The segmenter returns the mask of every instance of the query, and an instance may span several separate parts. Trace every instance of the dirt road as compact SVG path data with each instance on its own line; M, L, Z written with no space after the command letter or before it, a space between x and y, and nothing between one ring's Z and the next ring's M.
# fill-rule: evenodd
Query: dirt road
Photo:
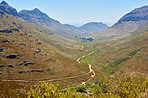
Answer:
M22 82L26 83L31 82L44 81L48 81L49 82L62 80L75 78L87 75L93 72L93 75L91 75L91 79L90 77L87 81L82 82L81 85L85 85L86 83L87 82L94 78L95 77L95 73L93 69L92 70L92 66L93 65L89 64L88 65L90 71L84 74L80 75L73 76L69 77L60 78L56 79L49 79L35 80L2 80L4 81L17 82ZM78 63L80 63L82 62L78 61L86 56L93 54L95 52L92 52L79 58L77 60ZM81 50L85 47L83 45L80 50Z

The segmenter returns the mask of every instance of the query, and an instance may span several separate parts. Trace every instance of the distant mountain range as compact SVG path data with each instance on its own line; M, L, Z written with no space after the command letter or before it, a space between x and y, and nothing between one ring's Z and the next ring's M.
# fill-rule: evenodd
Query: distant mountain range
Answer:
M85 36L86 34L95 33L101 31L108 28L108 25L105 24L101 22L91 22L86 24L85 24L79 27L76 27L72 25L65 24L65 26L66 26L72 29L73 30L79 30L79 32L84 32Z
M129 37L130 33L143 27L147 25L148 25L148 5L140 8L137 8L123 16L120 20L111 27L107 29L100 32L88 35L87 37L90 37L95 38L101 40L101 39L105 39L117 37L126 38L124 37Z
M19 12L14 8L10 6L4 1L2 1L0 5L0 9L5 12L16 17L22 18L23 19L28 22L34 23L39 25L44 26L54 33L57 34L64 36L79 36L92 33L98 32L107 28L109 27L107 25L102 23L103 22L98 23L96 22L92 22L84 25L80 27L76 27L71 25L66 25L62 24L58 21L51 18L45 13L44 13L37 8L36 8L33 10L23 10Z

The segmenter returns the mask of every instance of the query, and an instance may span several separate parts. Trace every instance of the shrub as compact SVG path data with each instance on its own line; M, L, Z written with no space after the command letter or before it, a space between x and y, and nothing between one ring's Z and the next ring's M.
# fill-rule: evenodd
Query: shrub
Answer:
M31 88L29 92L27 94L29 98L43 98L47 97L51 98L52 96L52 98L59 97L60 93L59 94L58 86L53 85L45 82L39 82L38 84L34 85L34 88Z
M87 38L88 41L93 41L93 38Z
M69 89L65 91L60 90L58 89L59 85L56 85L50 84L44 81L45 82L39 82L38 84L34 85L34 87L30 89L30 90L27 94L29 98L85 98L87 97L83 94L78 94L74 88L73 91L70 91Z
M128 77L123 77L121 78L116 81L109 81L111 82L105 84L108 84L108 88L106 93L104 92L103 91L102 87L98 85L96 85L93 91L93 93L94 97L109 98L139 98L143 97L145 98L147 97L148 87L148 79L139 79Z
M65 91L58 89L59 86L57 85L50 84L46 82L40 82L37 84L32 88L30 90L27 94L29 98L86 98L90 97L97 98L142 98L147 98L148 86L148 79L142 78L133 78L129 77L125 76L127 77L122 77L116 80L113 80L105 83L99 82L101 83L95 84L93 85L91 91L89 92L93 92L89 95L87 94L85 95L81 92L86 92L86 88L84 87L78 87L75 89L70 90L70 89L65 90ZM82 93L77 93L80 92Z
M123 77L125 78L118 79L114 85L110 90L111 90L113 94L116 94L124 98L133 98L131 97L136 98L146 93L147 93L148 89L148 79L137 79L129 77Z
M85 87L78 87L77 89L76 87L76 92L85 93L86 93L86 91Z

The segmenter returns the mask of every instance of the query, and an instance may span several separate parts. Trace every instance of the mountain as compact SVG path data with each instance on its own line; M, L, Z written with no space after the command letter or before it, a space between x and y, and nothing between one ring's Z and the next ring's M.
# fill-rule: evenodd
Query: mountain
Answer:
M4 1L3 0L0 4L0 9L6 13L12 15L16 17L18 17L18 14L16 9L10 6Z
M134 10L129 13L128 13L121 18L114 26L119 25L117 24L121 24L125 22L134 21L148 21L148 6L143 6L145 7L138 8Z
M71 25L71 26L67 24L67 25L62 24L58 21L51 18L45 13L44 13L37 8L36 8L33 10L23 10L19 12L14 8L10 6L4 1L2 1L0 5L0 9L8 14L12 15L18 18L20 18L28 22L37 24L41 26L43 26L47 28L51 31L55 33L56 34L64 36L72 37L76 36L80 36L86 34L98 32L107 28L109 27L107 25L100 22L101 23L93 22L89 23L84 25L80 27L76 27Z
M28 22L29 22L41 25L42 26L44 26L49 29L53 32L60 35L68 36L72 36L76 35L76 33L70 30L70 29L63 25L58 21L51 18L46 14L40 11L40 10L36 8L33 10L28 11L30 10L23 10L19 12L19 16Z
M39 9L35 8L35 9L30 11L26 10L23 10L18 13L16 9L10 6L9 5L9 4L4 1L3 0L0 4L0 9L6 13L14 16L18 18L21 18L28 22L34 23L40 25L40 26L44 26L49 29L53 32L60 35L65 36L69 36L80 35L82 34L73 31L62 24L58 21L51 18L46 14L40 11Z
M47 80L61 78L75 76L80 75L89 71L88 67L84 64L78 64L76 61L78 55L81 55L79 48L81 48L81 46L77 47L77 49L70 49L66 47L71 47L75 46L76 48L77 44L74 40L65 38L66 37L62 38L51 32L47 29L38 25L33 24L31 23L27 23L16 18L0 10L0 79L5 80L17 80L24 80L30 81L28 80L34 81L33 84L38 80ZM74 79L64 80L60 82L65 86L72 84L71 82L65 84L66 80L67 82L73 80L77 82L78 84L80 79L76 80L76 78ZM63 45L60 45L64 43L68 43L67 46ZM83 76L80 78L85 79L86 76ZM31 81L30 84L25 84L28 85L32 85Z
M58 35L51 37L53 38L48 39L48 41L50 41L50 45L52 41L49 40L53 39L51 40L54 40L54 43L51 44L55 44L55 43L61 46L61 45L65 47L72 48L77 48L81 46L79 45L72 45L74 41L75 40L68 37L66 37L63 35L67 35L72 36L72 34L68 33L69 34L63 32L62 34L62 32L63 31L58 29L61 25L63 28L62 24L61 24L57 21L48 17L46 14L42 13L39 9L35 8L32 12L36 14L40 14L44 20L51 20L47 23L51 25L52 25L56 24L55 25L57 24L59 26L55 27L57 26L50 28L53 29L56 27L57 29L54 30L58 30L61 31L60 33L62 36ZM2 10L1 13L5 14L2 12L4 12L10 15L14 16L19 19L22 20L21 16L20 18L16 9L8 5L9 4L4 1L2 1L0 5L0 10ZM38 19L35 19L35 18L31 20L30 18L29 22L30 20L31 22L29 23L35 23L34 21L38 22L35 24L38 24L43 25L44 23L45 22L41 22L40 18L35 17ZM35 27L36 29L40 28L44 28L45 29L42 25L42 27L36 26ZM35 25L33 24L30 26L34 28L33 26ZM52 31L50 30L44 30L47 31ZM27 17L28 13L26 16L27 19L28 15ZM65 28L64 26L63 30ZM35 30L35 31L39 32L36 30ZM48 33L49 35L51 34L49 33ZM40 20L39 22L37 21ZM41 29L41 31L40 34L42 31ZM29 15L31 15L30 13ZM45 35L44 37L46 37Z
M105 24L101 22L89 22L91 23L87 23L79 27L73 26L74 25L65 24L65 26L66 26L72 30L75 30L76 32L80 32L85 35L92 33L100 32L101 31L108 28L109 27Z
M89 62L91 63L91 62L97 66L103 67L101 69L101 71L112 77L120 77L120 76L125 74L125 73L133 77L133 76L135 77L138 72L142 73L141 76L148 77L148 56L148 25L146 25L146 26L133 32L131 32L131 35L127 38L122 39L118 40L110 41L105 40L103 41L97 41L93 43L93 51L94 50L96 55L93 55L93 59ZM86 47L90 47L92 44L88 45L88 43Z
M88 23L78 28L82 31L86 33L84 34L87 34L99 32L103 30L108 28L108 26L107 25L102 23L103 22L97 23L99 22L92 22Z
M142 6L144 7L134 9L134 10L125 15L116 23L111 27L107 29L97 33L93 34L92 34L86 37L90 37L98 39L104 39L111 38L120 37L122 38L129 37L130 33L143 27L147 25L148 25L148 6Z
M19 12L19 16L28 22L29 22L41 25L42 26L44 26L48 28L53 32L57 34L64 35L74 36L75 35L80 35L92 33L98 32L107 28L109 27L107 25L102 23L103 22L97 23L99 22L92 22L84 25L80 27L76 27L68 24L64 24L66 25L60 23L60 22L51 18L46 14L39 10L40 9L35 8L35 9L30 11L26 10L23 10Z

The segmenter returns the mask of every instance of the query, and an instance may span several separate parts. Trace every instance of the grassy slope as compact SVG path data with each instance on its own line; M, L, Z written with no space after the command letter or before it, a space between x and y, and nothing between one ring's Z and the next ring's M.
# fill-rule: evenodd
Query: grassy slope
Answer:
M18 95L19 94L21 98L25 98L25 97L24 93L30 88L26 87L13 83L9 82L5 82L0 80L0 88L1 94L0 92L0 97L3 98L17 97Z
M101 70L102 71L106 73L108 75L120 76L122 73L129 72L129 73L134 72L142 72L146 74L147 74L148 68L147 70L148 58L147 54L148 44L148 26L145 27L132 33L130 38L120 40L116 41L112 41L96 42L92 43L89 47L93 47L92 50L95 51L95 54L87 57L83 59L83 62L90 63L91 63L99 67L99 66L102 67Z
M42 27L35 25L19 21L19 20L9 15L5 14L5 15L1 16L0 25L1 25L0 30L6 30L14 28L16 28L20 31L14 31L10 34L6 33L0 33L0 39L1 41L5 39L7 39L9 42L4 43L0 42L0 47L3 47L4 51L5 52L0 52L0 65L4 65L5 66L0 68L0 78L3 79L21 79L30 80L49 79L60 78L64 77L77 75L88 72L89 71L88 67L84 64L78 64L76 61L77 55L80 51L78 50L80 45L74 43L73 39L60 38L62 37L58 36L58 40L55 40L57 35L52 34L50 31ZM60 40L64 40L63 39L68 41L64 42L70 44L74 44L73 46L67 46L71 48L73 49L69 49L64 45L60 45L61 42L57 41ZM16 59L11 59L5 58L9 55L18 55ZM30 72L34 70L38 70L42 72ZM35 64L30 64L27 66L24 65L27 63L33 63ZM68 56L72 54L73 58L73 59ZM12 65L14 67L8 67L8 65ZM23 71L23 74L18 72Z

